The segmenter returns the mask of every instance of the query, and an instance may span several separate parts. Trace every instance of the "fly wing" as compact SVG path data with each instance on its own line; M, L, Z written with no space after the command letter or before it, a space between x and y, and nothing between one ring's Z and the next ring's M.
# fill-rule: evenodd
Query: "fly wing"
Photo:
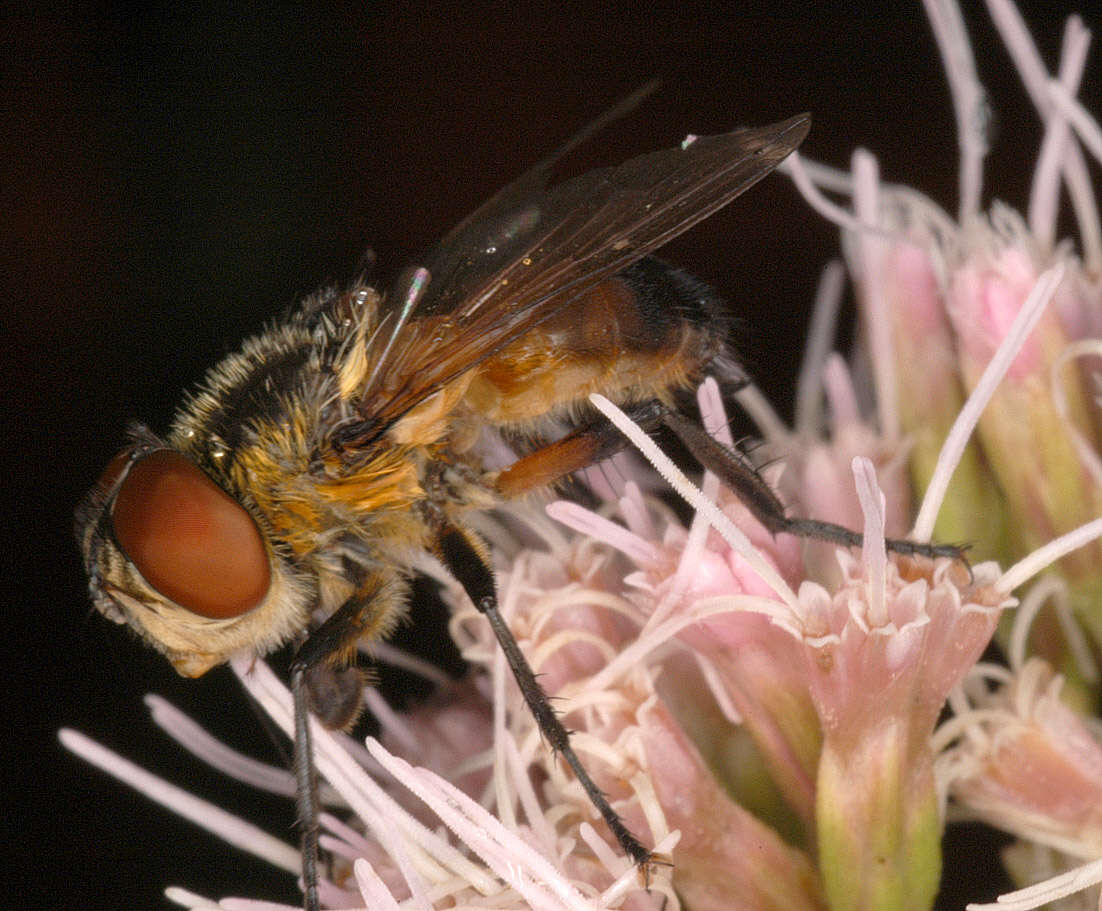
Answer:
M811 118L803 114L781 123L686 141L682 146L636 157L618 166L596 170L544 190L542 183L549 165L542 163L453 230L427 260L428 281L404 319L391 312L392 328L382 325L370 342L367 361L372 364L370 379L359 400L360 413L379 433L444 386L542 323L573 299L647 255L718 210L773 170L806 137ZM388 301L411 301L408 289L399 288Z
M532 208L542 203L552 169L563 158L614 122L631 112L659 86L657 80L646 84L586 126L555 151L498 192L451 230L431 251L423 266L436 278L433 294L425 298L423 312L446 312L453 308L490 274L506 265L520 246L531 239L528 233L537 227Z

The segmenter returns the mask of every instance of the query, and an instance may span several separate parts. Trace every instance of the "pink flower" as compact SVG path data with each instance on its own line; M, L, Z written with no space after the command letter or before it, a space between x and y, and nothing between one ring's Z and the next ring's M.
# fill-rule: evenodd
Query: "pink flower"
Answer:
M816 208L839 221L861 312L861 351L851 366L831 351L831 314L841 293L841 269L828 270L798 395L796 428L786 429L752 388L739 398L759 423L775 466L765 472L794 512L864 528L860 553L770 534L709 475L697 487L607 401L594 401L657 467L665 484L623 462L622 489L599 477L591 486L607 500L595 511L560 501L544 512L518 505L482 526L495 551L502 613L570 729L576 751L633 832L671 863L654 865L648 892L567 768L548 752L486 624L451 579L439 579L454 607L452 632L475 672L463 685L444 684L435 700L400 717L379 706L383 744L315 731L319 767L330 787L324 846L339 860L322 896L329 906L538 908L725 909L925 911L935 901L946 810L981 818L1064 858L1102 854L1099 812L1102 756L1083 719L1058 698L1059 682L1028 650L1061 660L1083 651L1053 623L1011 639L1012 670L975 670L1003 609L1043 570L1064 588L1064 631L1080 622L1102 643L1100 407L1092 376L1100 352L1102 241L1091 217L1080 143L1102 155L1102 130L1073 101L1086 44L1081 23L1070 23L1059 79L1050 81L1008 1L989 4L1047 127L1031 209L1025 219L999 207L980 213L983 137L975 128L983 101L958 13L948 4L928 4L935 32L946 51L962 135L960 209L955 220L913 190L881 186L872 156L858 152L851 178L793 158L788 170ZM297 876L297 849L164 783L70 731L65 744L205 826ZM186 719L154 701L156 718L205 759L258 787L288 793L290 776L230 753ZM888 555L884 536L973 541L977 565ZM290 729L289 698L265 665L244 654L233 665L243 682L286 731ZM1059 179L1067 180L1082 226L1083 263L1054 238ZM1101 872L1090 865L1015 899L1024 904L1079 888ZM705 424L724 443L725 416L713 384L704 384L701 409ZM695 512L687 528L658 496L669 485ZM852 212L824 199L814 181L852 191ZM1083 674L1072 695L1097 697L1098 681ZM208 908L207 900L176 891L181 903ZM958 716L938 725L947 700Z
M945 767L953 798L973 815L1029 841L1052 847L1084 861L1102 857L1102 744L1087 728L1082 716L1060 701L1062 680L1040 659L1031 659L1013 675L970 688L973 704L958 716L959 739L939 760Z

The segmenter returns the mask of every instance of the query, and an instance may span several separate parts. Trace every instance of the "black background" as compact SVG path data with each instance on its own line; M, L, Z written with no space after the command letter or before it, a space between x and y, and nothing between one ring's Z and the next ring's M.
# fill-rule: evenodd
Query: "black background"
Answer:
M878 3L880 13L848 12L850 5L653 3L643 15L631 3L438 5L413 3L320 3L306 10L255 8L241 3L195 4L185 13L157 4L81 4L6 11L0 61L3 358L2 392L8 504L4 514L6 790L17 804L8 815L6 897L22 907L158 908L164 885L175 882L210 895L238 894L292 900L293 883L139 798L61 750L56 728L73 725L203 793L261 816L269 830L291 839L289 806L249 796L201 770L148 724L140 696L159 691L243 745L270 752L224 670L197 681L181 681L164 662L90 611L71 533L71 508L118 446L125 423L136 417L164 430L179 392L248 333L324 282L348 281L368 244L376 250L383 273L412 259L459 218L613 102L655 75L665 80L659 95L593 145L603 163L674 144L687 132L706 133L813 112L808 155L843 167L858 144L874 150L887 179L908 181L954 210L957 156L951 106L933 42L918 3ZM784 410L819 269L837 250L835 231L805 207L786 179L774 178L665 249L664 255L718 286L744 321L738 343L756 377ZM998 123L985 189L1023 208L1040 129L981 4L969 3L967 19ZM1054 71L1062 22L1049 3L1033 2L1025 12ZM943 908L992 897L999 882L946 891ZM1083 94L1097 115L1102 81L1095 51ZM968 870L975 833L965 833L954 848Z

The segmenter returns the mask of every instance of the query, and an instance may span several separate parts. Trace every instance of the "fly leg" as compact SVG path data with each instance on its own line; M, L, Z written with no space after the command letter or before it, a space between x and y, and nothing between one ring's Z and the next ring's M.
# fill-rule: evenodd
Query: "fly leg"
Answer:
M304 911L320 911L318 892L318 845L320 825L319 820L321 810L308 716L308 699L306 679L307 669L296 661L291 674L294 716L294 737L293 762L296 785L296 798L301 846L304 901Z
M863 535L838 524L812 519L787 517L782 503L758 472L742 454L728 448L714 439L698 424L671 409L663 409L661 422L677 435L698 461L719 478L772 534L787 533L801 537L817 539L847 547L860 547L863 543ZM964 548L957 545L943 545L890 538L884 540L887 550L905 556L945 557L966 562Z
M291 664L291 683L294 713L294 732L293 763L296 782L298 819L301 836L304 901L304 911L319 911L318 882L318 850L320 804L309 719L311 713L326 727L332 729L346 728L354 722L361 709L364 676L353 663L357 643L362 637L383 636L400 609L394 602L391 586L382 577L370 576L361 583L356 593L309 635L299 648Z
M495 584L491 570L469 533L455 526L444 524L437 535L433 551L453 576L462 586L480 612L487 618L527 704L554 753L562 756L573 771L591 801L622 848L637 866L643 867L644 877L652 854L627 828L593 780L570 744L569 733L558 718L537 678L499 611Z
M626 448L628 442L619 431L602 416L580 427L564 437L523 457L499 473L495 483L497 491L507 498L512 498L549 485L572 473L611 457ZM667 409L658 401L651 401L625 409L631 419L648 430L656 429Z
M729 449L714 439L697 423L658 401L651 401L625 408L629 418L649 432L663 424L678 436L699 463L712 472L741 500L758 520L773 534L788 533L801 537L818 539L848 547L857 547L863 544L863 534L834 523L786 516L783 504L750 462L738 451ZM603 420L585 425L565 437L522 458L498 475L496 487L505 497L513 497L553 482L571 473L610 456L628 445L616 428ZM887 550L904 556L947 557L965 562L965 548L957 545L942 545L899 539L885 539Z

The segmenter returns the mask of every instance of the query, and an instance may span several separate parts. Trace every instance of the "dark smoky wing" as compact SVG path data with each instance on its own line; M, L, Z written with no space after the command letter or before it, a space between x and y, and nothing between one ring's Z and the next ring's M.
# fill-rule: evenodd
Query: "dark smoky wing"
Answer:
M449 234L424 262L432 281L418 309L419 314L459 314L494 295L510 296L504 280L537 279L540 268L556 258L573 262L577 270L604 265L591 255L601 243L608 247L605 258L616 267L601 274L604 278L657 248L726 204L776 167L802 141L811 123L805 114L778 124L697 139L689 145L639 156L621 165L592 171L547 190L543 186L548 170L560 157L601 125L595 124L499 194ZM617 114L615 108L601 122Z
M423 303L421 313L451 312L473 287L508 263L523 245L530 242L532 232L547 220L540 213L550 173L560 160L636 107L659 86L657 79L646 84L595 119L556 150L499 191L452 229L432 250L423 265L437 280Z
M562 183L494 219L492 224L468 220L459 235L475 248L442 251L430 257L430 280L409 319L394 334L382 329L371 345L386 362L373 368L371 388L365 389L361 409L364 417L387 426L443 386L540 324L571 300L655 250L731 201L775 168L805 138L811 119L804 115L770 126L699 138L675 148L640 156L618 166L594 171Z

